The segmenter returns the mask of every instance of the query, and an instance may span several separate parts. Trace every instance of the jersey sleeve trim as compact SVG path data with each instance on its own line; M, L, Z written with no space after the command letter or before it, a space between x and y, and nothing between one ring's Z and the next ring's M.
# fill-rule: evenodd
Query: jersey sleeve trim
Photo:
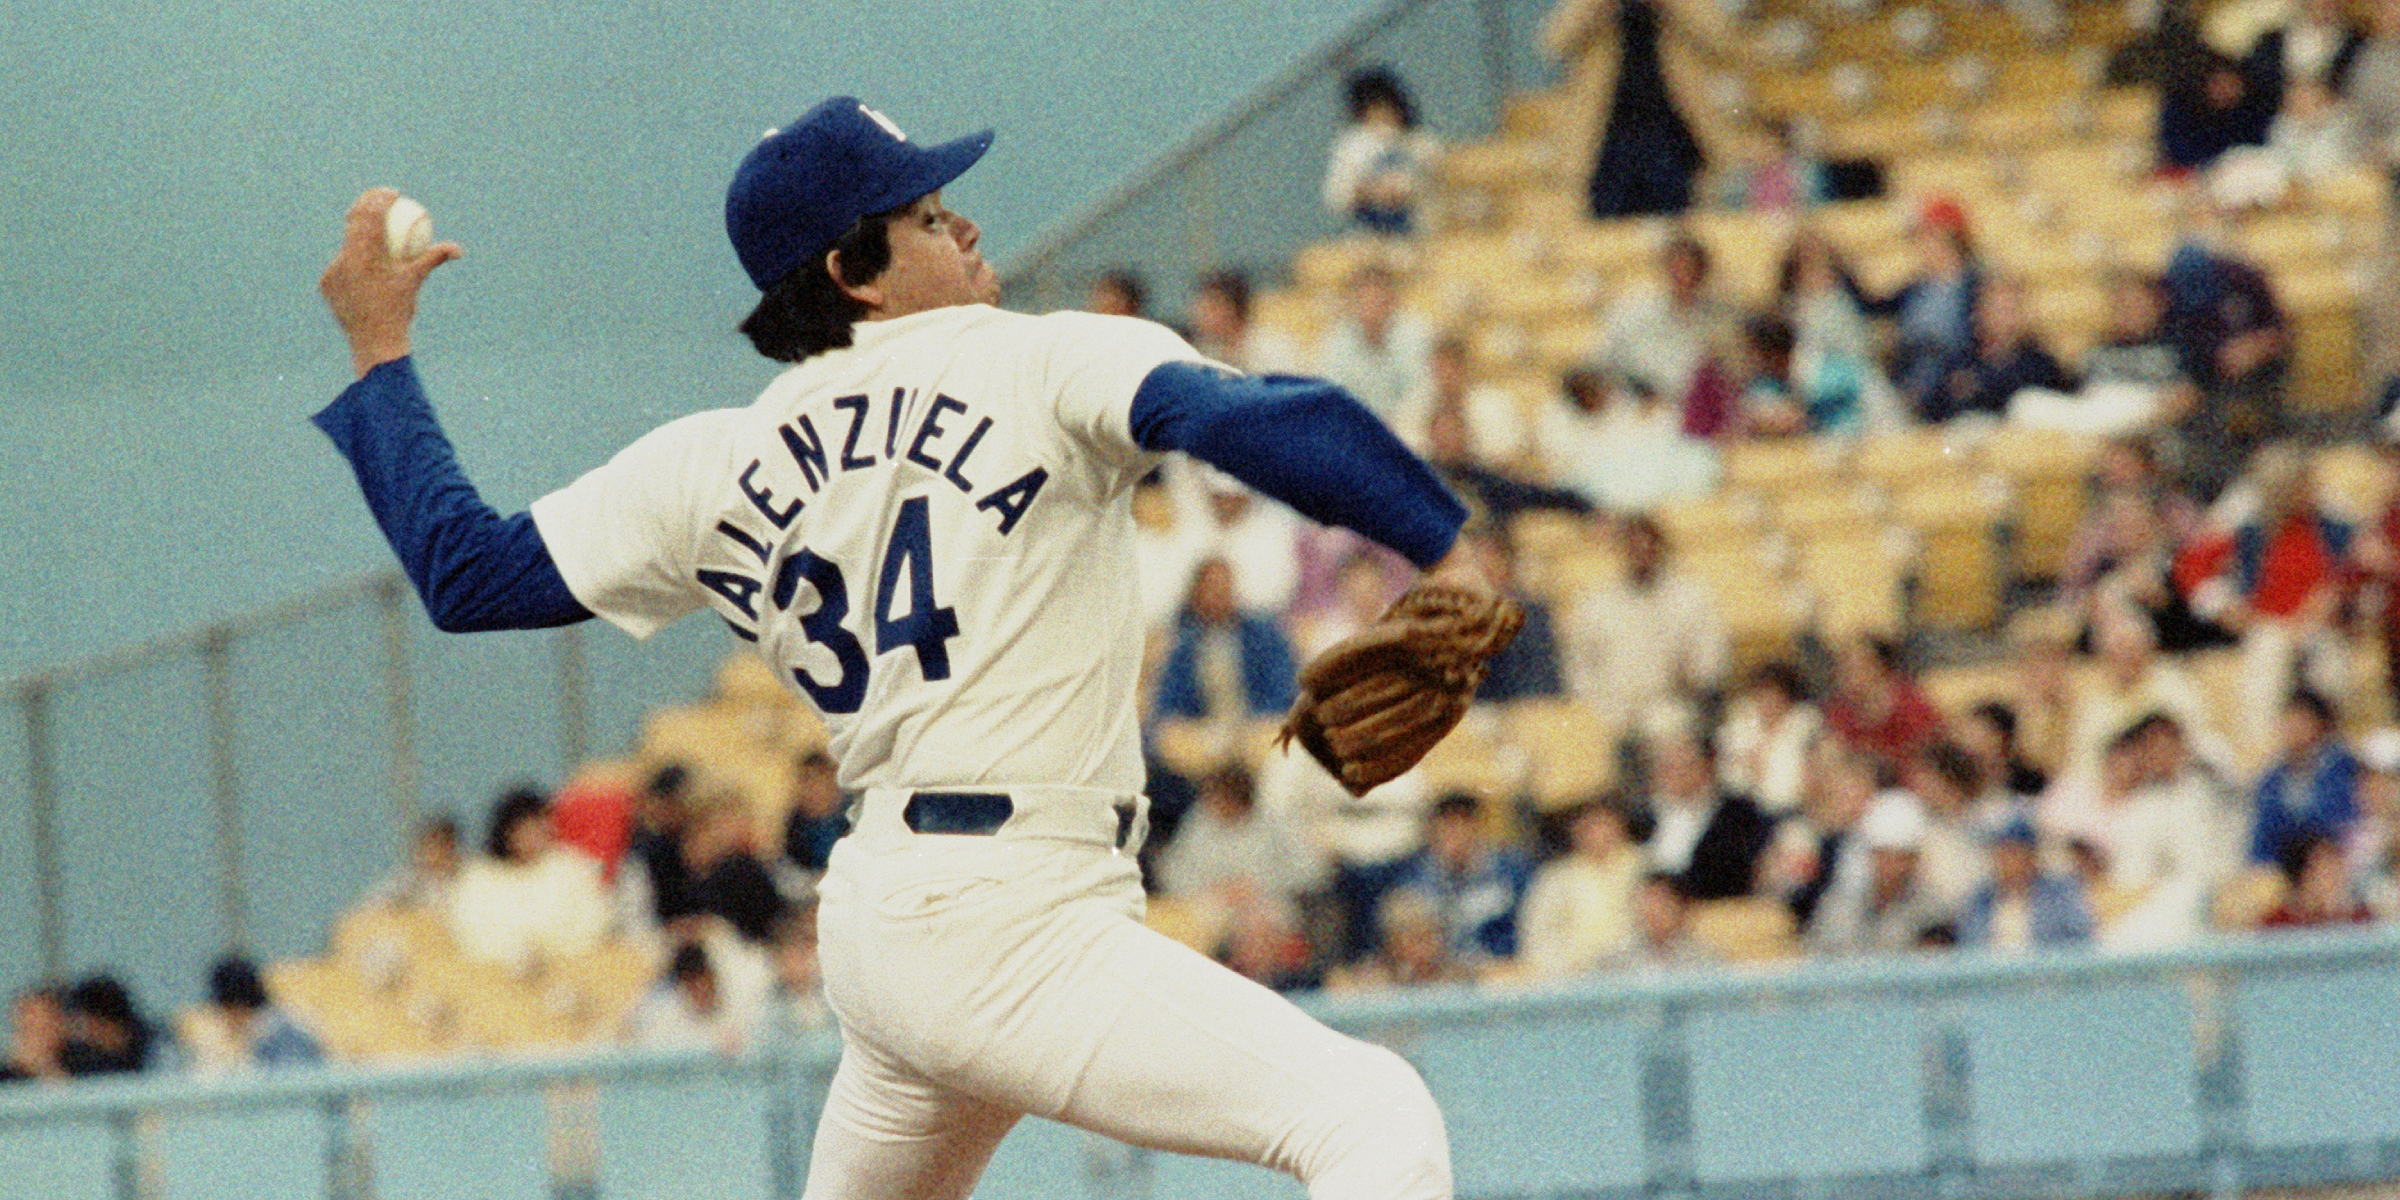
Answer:
M593 616L568 589L529 514L502 517L483 501L460 467L408 357L377 365L312 419L349 462L370 510L438 629L448 632L542 629L580 622Z

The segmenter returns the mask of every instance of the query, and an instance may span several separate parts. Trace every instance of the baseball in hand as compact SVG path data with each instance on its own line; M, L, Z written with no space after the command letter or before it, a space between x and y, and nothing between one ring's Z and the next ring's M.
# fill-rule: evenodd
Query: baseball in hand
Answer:
M394 259L404 261L413 260L427 252L432 243L432 226L429 212L422 204L410 198L403 196L394 200L387 214L385 229L386 253Z

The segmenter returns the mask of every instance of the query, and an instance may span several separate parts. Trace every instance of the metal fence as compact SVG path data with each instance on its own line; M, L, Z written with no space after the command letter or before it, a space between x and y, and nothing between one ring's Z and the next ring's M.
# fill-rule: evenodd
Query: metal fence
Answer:
M1997 959L1964 954L1807 965L1787 971L1630 974L1545 993L1406 992L1313 1004L1335 1026L1390 1046L1417 1065L1446 1112L1460 1197L1801 1198L1836 1195L1937 1200L2239 1193L2251 1188L2400 1179L2400 939L2380 932L2259 937L2170 954ZM234 1080L16 1088L0 1094L0 1195L77 1200L209 1200L264 1196L364 1200L470 1195L482 1200L786 1200L797 1195L837 1044L820 1034L742 1059L615 1054L533 1062L455 1062L397 1070L312 1070ZM1135 1151L1047 1121L1027 1121L1005 1142L976 1194L984 1200L1297 1200L1297 1184L1254 1166Z
M19 798L0 821L0 987L106 969L120 974L153 1006L191 1000L209 959L233 949L272 959L315 953L336 915L395 861L415 820L434 811L454 812L475 828L493 791L513 779L556 782L577 763L631 743L645 709L701 689L729 642L695 622L643 645L579 627L539 634L436 636L402 577L390 572L342 584L249 616L18 680L0 693L0 796Z
M1280 276L1301 246L1340 233L1344 222L1324 209L1318 197L1329 147L1344 123L1344 81L1353 70L1372 65L1389 66L1405 81L1417 102L1424 127L1447 141L1466 141L1494 131L1510 94L1547 83L1553 76L1536 51L1537 31L1554 0L1398 0L1363 18L1081 213L1008 258L1002 270L1007 307L1036 312L1080 305L1090 282L1111 269L1134 268L1151 284L1154 314L1172 315L1199 276L1228 267L1245 269L1262 281Z

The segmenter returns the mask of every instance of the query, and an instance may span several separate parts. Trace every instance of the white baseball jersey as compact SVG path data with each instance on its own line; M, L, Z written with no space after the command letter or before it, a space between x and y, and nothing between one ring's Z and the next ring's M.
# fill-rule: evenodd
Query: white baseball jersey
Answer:
M1201 357L1172 332L1147 321L1070 312L1034 317L971 305L855 325L854 345L792 366L746 408L697 413L665 425L530 509L561 575L582 605L639 638L705 606L757 646L785 682L823 713L844 788L1068 783L1138 793L1143 781L1135 694L1143 647L1129 490L1159 457L1137 447L1127 426L1131 398L1160 363Z

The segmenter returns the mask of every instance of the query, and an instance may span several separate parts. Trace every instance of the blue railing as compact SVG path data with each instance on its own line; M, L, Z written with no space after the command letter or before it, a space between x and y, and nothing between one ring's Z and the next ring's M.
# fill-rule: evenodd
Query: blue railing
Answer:
M1786 970L1626 974L1546 992L1422 991L1312 1002L1336 1026L1392 1047L1417 1064L1446 1110L1461 1197L2082 1197L2400 1179L2400 934L2380 931L2235 940L2175 953L1814 962ZM314 1070L216 1083L177 1080L0 1093L0 1195L86 1200L467 1196L481 1200L794 1198L836 1047L828 1035L744 1059L605 1055L537 1061L450 1062L407 1070ZM1048 1122L1028 1121L1006 1142L977 1194L984 1200L1190 1200L1300 1195L1297 1184L1256 1167L1131 1150Z

